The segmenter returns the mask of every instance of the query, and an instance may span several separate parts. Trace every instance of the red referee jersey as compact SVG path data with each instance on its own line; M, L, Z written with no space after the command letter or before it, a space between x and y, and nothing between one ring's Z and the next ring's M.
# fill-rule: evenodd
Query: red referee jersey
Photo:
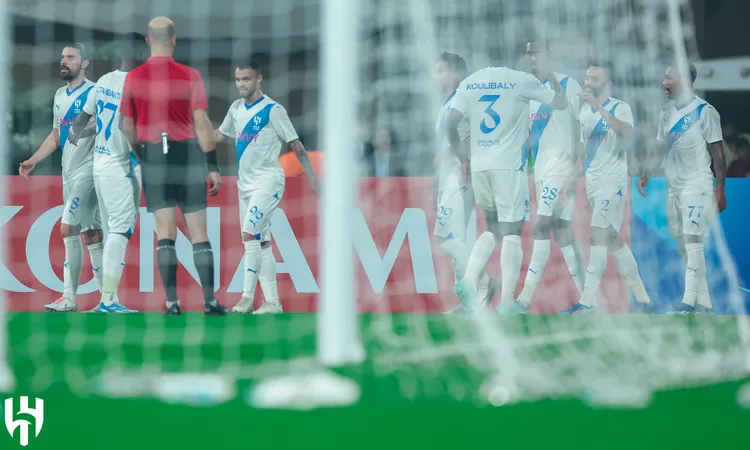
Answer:
M183 141L195 137L192 114L194 110L208 109L208 104L202 78L197 70L174 61L173 57L150 57L147 62L129 72L124 83L121 101L120 112L123 116L135 119L138 140L144 142L159 143L163 132L167 133L170 141Z

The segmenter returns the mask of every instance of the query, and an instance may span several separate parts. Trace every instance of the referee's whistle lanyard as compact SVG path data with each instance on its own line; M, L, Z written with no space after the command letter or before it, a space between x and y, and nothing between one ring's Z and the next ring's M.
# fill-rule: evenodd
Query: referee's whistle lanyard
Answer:
M161 135L161 140L163 152L164 155L168 154L168 148L169 150L168 141L168 135L166 132L162 132Z

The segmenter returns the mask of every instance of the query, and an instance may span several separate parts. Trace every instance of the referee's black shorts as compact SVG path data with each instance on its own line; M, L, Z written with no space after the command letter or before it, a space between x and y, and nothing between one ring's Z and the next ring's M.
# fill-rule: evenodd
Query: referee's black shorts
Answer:
M153 212L163 208L179 207L183 214L196 212L207 208L207 167L201 149L196 140L192 139L184 141L168 141L168 154L164 154L162 144L147 143L139 152L142 163L142 173L144 193L148 212Z

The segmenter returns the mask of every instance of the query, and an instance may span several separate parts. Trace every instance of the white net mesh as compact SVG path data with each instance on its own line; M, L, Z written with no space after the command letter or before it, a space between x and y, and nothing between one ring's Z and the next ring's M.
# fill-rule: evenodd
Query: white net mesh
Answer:
M406 399L448 396L462 401L502 386L513 399L529 400L550 395L594 395L598 401L640 403L656 391L747 376L748 325L745 316L688 318L600 315L585 318L464 316L433 315L459 303L453 294L454 270L432 235L437 212L428 199L436 150L435 119L443 98L433 74L440 52L456 53L467 61L470 73L489 64L488 46L494 46L505 65L527 71L522 51L531 35L549 40L556 70L582 81L590 59L611 59L617 71L613 95L631 104L637 122L628 160L631 175L638 175L654 138L664 98L661 83L665 69L676 58L695 57L690 12L686 5L660 0L406 1L362 1L360 18L349 18L360 24L359 59L349 66L360 75L360 115L344 123L319 122L320 4L309 0L222 1L184 6L179 2L57 0L14 3L12 13L14 31L12 168L30 157L49 133L54 92L64 83L59 80L59 53L68 42L83 42L92 53L91 81L119 66L110 60L114 38L131 31L144 32L149 18L164 14L176 21L178 38L175 57L202 72L209 97L209 116L217 127L236 95L234 68L253 54L265 68L263 91L286 108L305 147L319 149L324 129L357 129L363 142L351 142L351 151L362 155L359 203L349 219L354 245L358 304L362 313L362 337L369 359L353 377L364 385L384 380ZM156 264L154 222L143 206L128 252L119 296L124 304L147 314L127 316L29 314L60 297L65 256L57 225L62 212L59 152L38 165L29 180L14 178L0 215L8 248L3 276L13 370L30 389L43 390L60 383L82 395L99 386L105 395L184 395L163 389L153 376L161 373L198 374L244 379L304 371L315 366L315 318L310 315L203 317L201 295L188 238L178 235L179 293L186 317L161 317L165 297ZM286 312L313 312L320 284L318 258L327 242L319 243L318 204L302 175L288 178L283 201L273 217L272 231L280 297ZM666 227L664 179L654 179L647 200L632 193L621 235L634 252L647 289L659 313L680 304L685 269ZM208 229L217 267L216 299L230 307L240 299L244 271L235 180L228 177L222 193L209 204ZM708 282L717 312L745 313L740 281L718 218L706 246ZM532 303L532 312L554 313L573 304L578 294L556 245ZM600 307L606 313L628 312L631 297L612 260L600 288ZM170 382L169 386L205 386L203 394L222 399L234 395L234 384L207 377ZM85 249L82 283L78 291L79 311L92 308L100 300ZM581 182L573 224L577 240L588 250L590 214ZM468 217L467 247L486 228L482 211ZM220 162L228 176L237 175L234 147L220 146ZM530 223L524 229L524 262L517 292L522 288L533 240ZM500 277L498 251L491 257L487 272Z

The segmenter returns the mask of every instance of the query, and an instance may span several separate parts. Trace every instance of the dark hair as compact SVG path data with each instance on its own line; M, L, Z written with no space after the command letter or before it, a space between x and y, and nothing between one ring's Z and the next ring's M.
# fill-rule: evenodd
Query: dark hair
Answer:
M251 59L241 62L237 64L237 68L242 69L251 69L255 71L259 75L264 75L261 69L261 65L256 58L251 58Z
M145 35L135 32L130 32L123 36L118 43L118 54L121 59L133 60L134 59L139 60L146 54L147 46Z
M548 52L550 52L550 47L549 40L540 38L536 36L532 37L527 40L527 44L530 43L536 43L541 45L542 49Z
M590 63L588 67L600 67L604 69L607 75L608 80L614 83L615 75L615 68L612 62L605 60L595 60Z
M86 48L82 43L78 42L68 44L63 47L66 48L74 48L78 50L80 54L83 61L90 61L88 52L87 52Z
M458 74L461 78L465 77L468 70L466 62L463 58L456 54L445 52L439 56L439 60L446 63L449 68Z

